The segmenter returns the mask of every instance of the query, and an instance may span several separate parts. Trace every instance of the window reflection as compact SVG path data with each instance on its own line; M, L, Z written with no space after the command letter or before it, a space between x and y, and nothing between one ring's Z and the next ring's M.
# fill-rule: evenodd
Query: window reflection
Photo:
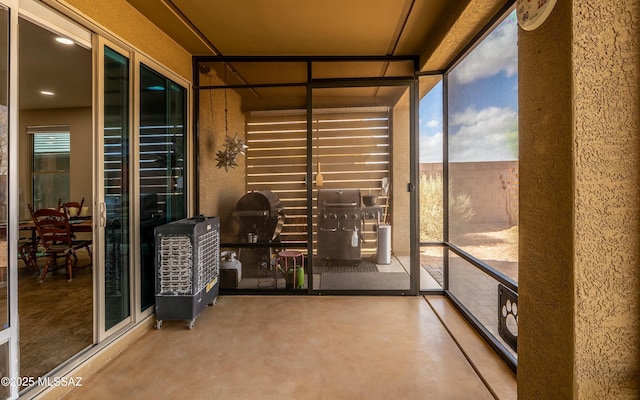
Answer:
M108 330L130 315L129 298L129 133L129 60L106 46L105 51L105 90L104 97L105 101L104 120L105 171L104 194L107 212L105 250L105 329Z
M182 87L145 66L141 64L140 105L140 206L141 284L142 311L153 305L155 292L154 279L154 227L186 217L186 210L184 180L185 172L186 89Z

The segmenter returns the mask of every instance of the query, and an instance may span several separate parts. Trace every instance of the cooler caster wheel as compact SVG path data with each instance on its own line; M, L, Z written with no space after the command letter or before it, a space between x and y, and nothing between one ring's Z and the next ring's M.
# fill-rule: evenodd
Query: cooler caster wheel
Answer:
M162 322L164 321L160 320L157 320L156 324L155 326L157 330L160 330L162 327Z
M187 326L190 331L191 330L193 329L195 323L195 319L192 320L187 323Z
M215 306L216 302L217 302L217 298L214 298L212 302L208 304L210 305L208 306Z

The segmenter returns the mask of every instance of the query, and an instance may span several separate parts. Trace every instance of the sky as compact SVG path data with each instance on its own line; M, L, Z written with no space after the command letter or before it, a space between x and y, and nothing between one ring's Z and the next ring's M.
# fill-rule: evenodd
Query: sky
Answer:
M517 25L514 12L509 16L451 71L448 77L449 93L449 161L456 162L517 160L517 103L518 99L517 84ZM422 163L442 162L442 134L443 130L442 81L420 101L420 159Z

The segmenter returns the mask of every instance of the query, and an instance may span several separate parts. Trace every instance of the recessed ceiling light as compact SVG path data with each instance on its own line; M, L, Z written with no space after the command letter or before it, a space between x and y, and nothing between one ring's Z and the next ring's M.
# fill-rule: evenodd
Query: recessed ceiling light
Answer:
M56 37L55 41L56 40L59 43L67 45L73 45L74 43L73 41L67 38L63 37Z
M54 92L45 90L43 90L39 92L43 95L49 96L53 96L54 94Z

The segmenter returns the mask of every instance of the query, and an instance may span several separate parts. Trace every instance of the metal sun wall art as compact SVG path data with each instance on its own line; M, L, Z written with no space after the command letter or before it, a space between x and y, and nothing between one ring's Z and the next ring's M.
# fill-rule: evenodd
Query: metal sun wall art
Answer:
M248 147L246 144L246 139L239 137L237 133L232 137L226 134L225 143L223 149L219 150L216 155L217 167L219 168L223 168L228 172L229 168L234 168L238 166L237 159L239 155L245 155L246 150Z

